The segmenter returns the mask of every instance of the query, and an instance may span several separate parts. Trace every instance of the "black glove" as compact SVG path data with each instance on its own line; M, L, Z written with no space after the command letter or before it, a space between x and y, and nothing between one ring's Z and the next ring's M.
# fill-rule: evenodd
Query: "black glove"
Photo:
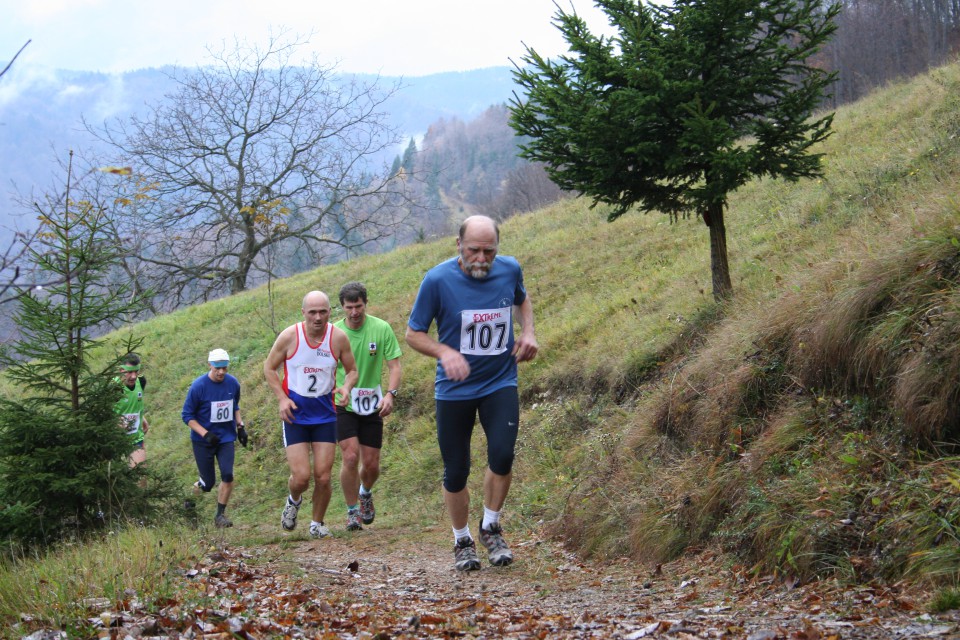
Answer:
M211 431L207 431L203 438L209 445L215 446L219 444L220 440L218 435Z
M237 428L237 438L242 446L246 447L248 442L248 435L243 425L239 425Z

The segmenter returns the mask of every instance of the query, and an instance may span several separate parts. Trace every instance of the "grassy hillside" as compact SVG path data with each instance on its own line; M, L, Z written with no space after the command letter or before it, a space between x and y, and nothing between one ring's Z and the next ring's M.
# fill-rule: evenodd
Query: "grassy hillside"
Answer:
M960 158L960 66L953 65L882 91L837 113L834 136L824 145L826 175L820 180L752 183L732 197L727 220L735 299L720 307L710 297L708 230L696 219L670 225L666 216L633 214L607 224L605 211L580 198L510 220L502 226L501 253L519 257L535 307L541 354L521 369L522 424L514 488L506 505L505 528L515 531L543 526L581 551L598 556L628 554L646 562L661 561L691 548L714 545L757 568L809 576L841 571L854 578L955 576L960 563L956 531L960 510L960 476L949 445L960 432L957 282L960 277L960 208L956 200ZM212 347L226 348L243 387L243 408L252 446L239 452L229 535L246 544L287 541L278 524L287 475L275 402L263 380L262 365L278 329L298 320L301 297L312 288L334 293L346 280L362 279L372 295L368 311L389 321L400 335L423 273L456 250L453 238L325 267L236 296L151 320L126 331L145 338L150 463L173 469L186 489L196 476L180 408L189 383L206 370L205 356ZM383 476L378 486L378 528L395 530L447 522L439 496L440 466L433 428L433 362L405 348L399 412L387 420ZM342 532L344 506L337 484L328 522ZM478 509L480 472L472 475ZM200 505L212 520L212 499Z

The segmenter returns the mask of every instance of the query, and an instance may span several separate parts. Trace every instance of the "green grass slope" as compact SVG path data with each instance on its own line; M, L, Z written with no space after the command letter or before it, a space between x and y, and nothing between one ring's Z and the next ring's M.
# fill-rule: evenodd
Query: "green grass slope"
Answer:
M946 447L958 433L957 283L960 278L957 189L960 158L960 66L952 64L837 111L835 133L819 151L826 154L824 178L793 183L754 181L731 198L726 224L735 297L722 307L710 298L708 230L696 219L670 225L666 216L630 214L608 224L605 211L577 198L505 222L501 230L501 252L520 259L535 309L540 356L521 368L522 422L514 486L506 506L507 530L546 528L584 553L600 556L627 554L652 563L713 544L757 568L808 576L843 571L858 579L879 576L955 576L960 563L956 528L960 514L960 474ZM400 338L423 273L456 250L454 238L327 266L248 292L150 320L117 334L142 336L147 392L149 463L174 471L186 490L197 476L180 410L189 382L206 371L205 356L214 346L228 350L243 388L243 410L252 444L239 452L230 514L238 526L230 533L246 545L284 541L278 521L288 479L276 406L261 369L277 331L300 319L300 301L309 289L335 293L346 280L362 280L370 290L369 312L390 321ZM398 411L388 419L381 481L377 485L378 528L395 529L447 523L439 493L441 469L434 436L432 387L434 363L402 344L404 377ZM483 437L477 434L471 487L478 514ZM336 479L328 523L342 530L344 504ZM200 498L200 511L212 521L213 500Z
M626 401L614 406L612 396L596 393L579 411L592 419L584 426L576 463L567 470L578 477L554 520L554 531L586 551L660 561L692 548L715 545L760 571L778 571L806 577L836 573L858 579L903 577L955 580L958 567L957 525L960 512L957 460L951 457L960 431L957 290L960 261L957 193L960 105L956 64L883 91L837 113L835 134L825 146L826 168L824 179L789 185L756 181L730 201L730 254L739 293L726 308L705 312L675 332L675 342L656 354L632 351L638 369L621 359L614 382L637 380ZM646 332L625 331L624 345L650 339ZM675 254L667 266L682 271L692 256ZM659 313L682 313L675 299L667 299ZM677 295L691 307L695 298L688 290Z

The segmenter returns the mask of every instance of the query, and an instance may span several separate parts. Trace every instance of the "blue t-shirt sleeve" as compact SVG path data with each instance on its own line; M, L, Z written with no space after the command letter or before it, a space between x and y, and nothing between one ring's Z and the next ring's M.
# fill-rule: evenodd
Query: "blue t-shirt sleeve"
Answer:
M196 418L196 400L195 398L197 390L197 386L194 382L189 389L182 410L182 419L184 424L188 424L190 420Z
M527 296L527 293L524 285L522 269L517 261L515 261L517 273L517 278L514 296L514 304L519 305L523 303Z
M432 322L436 316L437 307L436 303L437 295L437 287L429 271L421 284L408 321L408 325L413 331L427 332Z

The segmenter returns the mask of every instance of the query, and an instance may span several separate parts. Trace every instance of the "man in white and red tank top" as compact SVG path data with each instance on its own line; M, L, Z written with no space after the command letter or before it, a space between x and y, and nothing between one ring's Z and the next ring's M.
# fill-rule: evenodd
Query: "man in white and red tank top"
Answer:
M314 481L310 535L317 539L331 534L323 521L331 496L331 477L336 448L337 405L345 406L349 403L351 391L357 380L357 368L346 333L329 322L330 305L328 296L320 291L311 291L303 298L302 312L304 321L288 327L279 334L264 364L264 372L268 385L278 399L287 461L290 469L289 492L281 517L281 525L286 530L294 530L303 492L308 488L312 474ZM335 387L337 364L342 364L346 374L342 387ZM311 452L313 456L313 468L311 474ZM279 372L281 365L283 369L282 379Z

